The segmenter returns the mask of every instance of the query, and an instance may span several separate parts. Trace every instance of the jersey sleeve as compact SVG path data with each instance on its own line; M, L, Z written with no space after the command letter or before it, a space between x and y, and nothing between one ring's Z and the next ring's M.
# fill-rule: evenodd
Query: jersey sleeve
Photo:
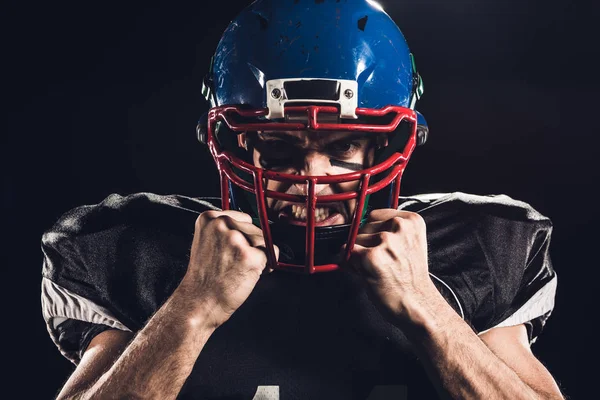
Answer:
M49 229L43 234L41 244L43 255L41 290L42 314L50 337L63 355L76 364L94 336L108 328L134 332L139 330L175 289L187 268L189 246L193 237L194 223L199 213L214 206L207 202L181 196L161 196L148 193L138 193L129 196L111 195L98 204L81 206L68 211Z
M41 298L42 308L42 314L49 334L52 340L64 357L76 364L80 361L83 353L95 335L107 329L119 329L125 331L131 331L131 329L124 325L111 311L109 307L102 306L90 298L82 296L55 283L48 278L42 277L42 294ZM88 296L95 297L90 294L91 289L86 290ZM47 257L43 268L47 268Z
M75 363L79 362L94 337L104 331L111 329L108 325L91 323L73 319L68 319L57 325L55 329L56 335L56 342L64 355Z
M551 220L540 213L529 204L504 195L478 195L456 192L450 193L420 195L404 199L401 208L417 212L424 217L427 227L430 268L432 278L446 299L478 334L496 327L526 324L531 343L537 339L553 310L557 286L557 275L550 258L550 245L553 226Z
M486 324L481 327L481 333L492 328L525 324L531 344L536 341L554 309L558 279L550 255L552 222L532 208L528 208L528 218L523 221L515 222L502 221L496 233L487 233L492 237L487 237L482 233L482 247L489 258L490 274L495 306L490 318L485 318ZM497 241L496 235L506 235L506 243L503 250L489 248ZM482 311L487 312L486 307L481 307Z

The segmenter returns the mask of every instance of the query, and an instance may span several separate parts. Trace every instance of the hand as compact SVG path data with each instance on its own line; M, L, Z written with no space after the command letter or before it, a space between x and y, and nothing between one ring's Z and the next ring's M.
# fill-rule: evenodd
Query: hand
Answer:
M200 214L196 221L189 265L182 282L188 293L204 305L208 305L208 314L215 327L220 326L234 313L249 296L263 272L268 272L265 242L261 229L252 224L250 215L235 211L207 211ZM275 246L276 257L279 257L279 249Z
M417 315L422 315L419 311L427 307L429 302L439 300L440 296L429 276L428 270L426 228L424 220L416 213L391 209L380 209L372 211L365 225L360 229L346 269L364 278L370 298L384 316L394 323L403 323L416 322Z

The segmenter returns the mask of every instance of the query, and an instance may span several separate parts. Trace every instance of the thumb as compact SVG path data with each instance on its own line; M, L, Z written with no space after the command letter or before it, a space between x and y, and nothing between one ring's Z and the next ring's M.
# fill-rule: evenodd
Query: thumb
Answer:
M344 244L341 249L338 260L341 269L355 275L361 275L361 255L366 249L362 246L355 243L350 253L348 260L346 258L347 244Z
M274 271L273 265L269 265L268 252L266 248L266 246L260 246L259 248L264 251L267 258L265 265L265 267L262 272L262 275L267 274L268 274ZM279 253L280 255L279 249L277 245L273 244L273 248L275 253L275 256L276 262L279 258Z

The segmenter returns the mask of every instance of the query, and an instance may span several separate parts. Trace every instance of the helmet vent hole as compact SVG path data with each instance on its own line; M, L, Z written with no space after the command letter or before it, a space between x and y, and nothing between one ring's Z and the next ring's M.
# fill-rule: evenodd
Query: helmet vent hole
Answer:
M358 20L358 29L362 31L366 30L365 29L368 18L368 16L364 16L364 17Z

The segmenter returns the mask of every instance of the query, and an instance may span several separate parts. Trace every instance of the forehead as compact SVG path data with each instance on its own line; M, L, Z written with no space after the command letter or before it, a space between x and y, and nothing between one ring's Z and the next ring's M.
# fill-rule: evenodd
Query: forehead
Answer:
M340 140L368 140L371 138L375 138L375 134L367 132L335 131L267 131L265 132L258 132L258 137L262 139L278 139L285 140L298 145L304 145L318 143L328 143Z

